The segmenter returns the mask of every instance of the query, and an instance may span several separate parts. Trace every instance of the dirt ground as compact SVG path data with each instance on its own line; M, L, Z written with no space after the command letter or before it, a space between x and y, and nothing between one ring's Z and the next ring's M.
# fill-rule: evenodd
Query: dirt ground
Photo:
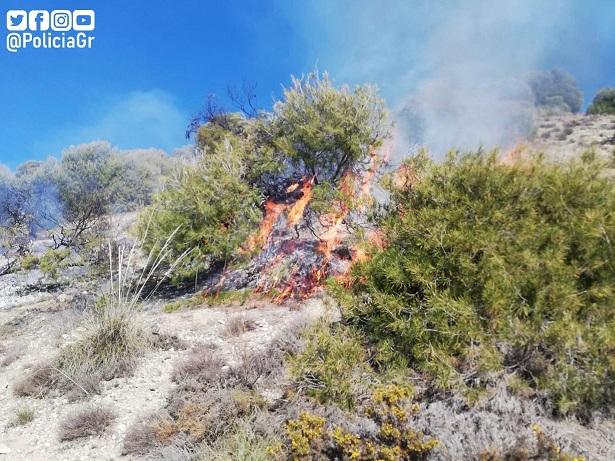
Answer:
M0 460L111 460L120 458L124 434L131 424L149 413L162 409L173 386L170 377L174 364L190 350L170 350L151 349L142 358L133 376L104 382L102 392L87 399L88 404L101 404L110 409L117 415L113 425L102 437L93 437L66 442L59 442L58 429L60 421L67 415L84 406L84 402L70 402L65 398L44 398L16 397L12 391L14 383L31 371L33 365L50 360L63 347L79 337L81 330L79 324L83 314L74 308L75 294L71 292L27 294L22 301L13 293L11 305L0 308L0 323L5 329L0 341L0 392ZM216 343L218 353L231 360L242 350L264 347L286 328L291 328L299 322L311 322L323 314L323 304L317 299L298 306L280 306L261 301L249 302L242 306L204 307L165 314L159 301L146 306L140 318L145 328L163 335L172 335L189 345ZM223 333L227 322L238 314L254 321L255 329L231 338ZM34 410L34 420L22 426L12 425L16 411L24 406ZM6 282L13 284L15 279L10 278Z

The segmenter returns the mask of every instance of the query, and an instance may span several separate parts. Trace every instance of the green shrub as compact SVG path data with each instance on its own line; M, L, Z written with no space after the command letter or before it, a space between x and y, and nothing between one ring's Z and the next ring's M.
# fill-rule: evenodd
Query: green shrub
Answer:
M590 106L588 107L587 112L589 114L608 114L615 115L615 88L603 88L596 94Z
M613 403L615 395L615 320L611 311L615 300L613 246L615 239L615 189L613 181L604 175L602 166L591 153L583 156L582 160L566 165L549 164L538 158L516 165L501 164L494 154L453 155L439 165L422 156L412 158L401 168L410 181L392 181L391 192L391 202L382 213L380 222L386 244L385 250L373 249L372 258L354 267L349 294L338 288L348 321L366 334L376 347L376 363L406 363L435 377L440 387L480 385L489 377L489 371L502 368L516 369L533 388L547 390L558 412L595 408Z
M68 263L67 259L70 255L70 251L67 247L63 249L50 249L41 257L39 262L41 271L54 279L58 277L58 271L67 267Z
M350 409L354 407L356 399L365 386L365 382L370 370L367 360L367 354L360 337L356 332L341 325L335 326L332 331L327 324L319 323L307 329L302 336L304 343L303 349L299 355L290 358L290 367L298 388L322 403L336 403L342 407Z
M371 404L366 410L364 415L371 419L378 429L374 435L358 434L338 426L330 427L325 418L303 411L297 419L289 420L286 425L286 434L289 460L300 460L327 459L349 461L353 460L374 461L413 461L424 460L439 442L407 426L410 418L420 410L417 404L411 404L412 391L408 387L393 385L377 387L371 397Z
M304 174L317 177L319 181L338 182L345 172L362 164L368 157L370 148L377 147L388 134L385 105L371 86L359 86L353 89L344 86L335 88L326 73L321 76L316 71L301 79L293 78L291 87L284 90L284 99L274 105L271 127L273 146L303 170Z
M30 270L35 268L39 263L39 258L34 255L28 254L21 259L20 264L20 268L23 270Z
M256 227L262 216L258 206L261 198L259 192L245 180L245 165L241 153L234 149L228 142L216 152L204 155L198 163L184 166L178 173L177 178L168 185L166 189L155 197L152 209L143 215L141 227L143 231L145 247L151 249L177 230L170 245L169 264L188 249L193 249L183 261L177 273L182 277L193 277L199 272L205 271L220 263L227 261Z
M36 415L33 409L24 405L16 410L14 419L11 421L10 426L22 426L28 424L34 420Z

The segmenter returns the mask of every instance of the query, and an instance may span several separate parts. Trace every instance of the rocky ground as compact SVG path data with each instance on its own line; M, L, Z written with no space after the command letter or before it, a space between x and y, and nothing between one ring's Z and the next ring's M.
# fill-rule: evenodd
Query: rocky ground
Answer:
M120 458L125 431L132 423L148 414L162 409L173 386L170 377L174 364L190 351L181 348L153 349L147 351L132 376L104 382L100 395L94 395L87 399L88 404L100 404L112 410L117 418L105 435L60 443L58 436L58 427L63 418L86 404L82 402L71 402L65 397L51 398L16 397L13 393L13 384L32 371L32 366L52 359L60 349L79 337L81 330L80 323L83 317L82 300L87 294L74 285L59 286L48 292L30 293L19 296L23 289L35 282L38 275L34 272L11 274L0 278L0 285L3 294L0 314L0 460L110 460ZM243 306L235 305L213 307L205 306L169 313L162 312L163 301L147 303L139 319L147 329L186 345L216 344L218 353L229 358L242 350L264 347L287 328L293 328L299 322L313 321L323 313L322 303L316 299L299 306L282 307L260 300L246 302ZM253 322L255 329L230 338L225 332L226 323L238 314ZM34 411L34 420L23 425L15 425L16 412L25 407Z
M545 153L548 158L564 160L577 156L587 149L593 149L599 154L611 160L615 155L615 116L611 115L556 114L546 115L537 118L535 132L528 144L531 150Z

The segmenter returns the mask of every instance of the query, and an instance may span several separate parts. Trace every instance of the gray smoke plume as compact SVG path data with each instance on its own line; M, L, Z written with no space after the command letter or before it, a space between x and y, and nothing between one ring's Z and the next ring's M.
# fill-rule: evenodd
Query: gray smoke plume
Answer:
M489 0L439 1L413 0L374 2L357 0L349 2L320 2L310 11L313 18L305 32L309 37L312 55L320 68L329 69L339 82L374 82L379 86L393 109L397 122L398 144L403 152L414 145L426 145L435 156L440 157L451 148L467 149L486 148L514 143L532 128L533 98L527 83L527 75L537 69L553 67L560 53L577 54L576 42L582 43L581 35L588 32L575 32L575 3L571 0L552 2L529 0L515 0L496 2Z

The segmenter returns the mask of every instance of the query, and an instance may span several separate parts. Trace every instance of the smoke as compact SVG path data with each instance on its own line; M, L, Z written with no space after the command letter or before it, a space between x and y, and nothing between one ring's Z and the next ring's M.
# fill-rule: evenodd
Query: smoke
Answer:
M531 71L556 64L562 53L578 53L576 36L569 31L574 24L574 3L570 0L547 2L531 0L515 0L504 2L485 0L453 1L404 1L368 2L359 1L319 3L308 22L309 38L313 43L310 56L319 67L329 69L336 79L353 83L374 82L380 87L393 110L397 123L398 143L406 151L412 145L425 145L437 158L453 147L464 150L509 145L531 130L533 106L532 94L525 80Z

